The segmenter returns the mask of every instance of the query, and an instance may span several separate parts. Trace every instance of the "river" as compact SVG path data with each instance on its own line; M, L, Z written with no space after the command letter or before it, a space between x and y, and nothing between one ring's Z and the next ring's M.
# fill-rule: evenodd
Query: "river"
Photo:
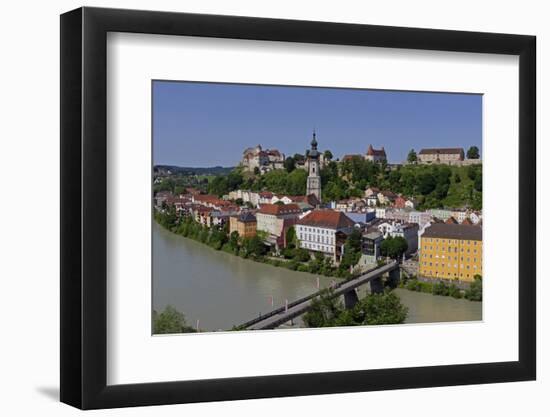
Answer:
M194 326L199 320L199 327L203 330L213 330L228 329L272 309L272 300L275 307L283 306L286 300L292 301L316 291L317 285L317 276L254 262L220 251L216 251L205 245L169 232L153 222L153 308L160 312L168 303L184 313L188 324ZM481 320L481 303L396 289L397 293L409 310L406 323L415 323ZM329 286L333 279L320 276L319 281L321 289ZM364 286L360 291L360 297L368 290L368 286Z

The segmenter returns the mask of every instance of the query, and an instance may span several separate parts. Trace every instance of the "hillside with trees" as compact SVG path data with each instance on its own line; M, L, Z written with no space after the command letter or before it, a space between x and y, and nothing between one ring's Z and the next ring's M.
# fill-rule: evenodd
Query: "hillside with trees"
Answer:
M363 197L365 189L370 186L416 198L419 204L418 208L423 209L447 207L459 208L465 206L475 209L482 209L482 165L459 166L437 165L421 165L414 163L390 167L385 163L375 163L359 157L354 157L342 162L331 161L321 170L322 194L324 201L336 201L352 197ZM306 191L307 171L296 167L298 162L302 162L300 154L285 160L285 169L273 170L262 175L242 171L239 167L220 175L200 178L180 175L164 178L161 183L155 185L155 191L170 190L177 194L186 186L195 185L211 194L221 196L239 188L255 191L267 190L271 192L290 195L304 195ZM414 161L416 156L411 153L408 160ZM472 156L476 155L477 149L471 149Z

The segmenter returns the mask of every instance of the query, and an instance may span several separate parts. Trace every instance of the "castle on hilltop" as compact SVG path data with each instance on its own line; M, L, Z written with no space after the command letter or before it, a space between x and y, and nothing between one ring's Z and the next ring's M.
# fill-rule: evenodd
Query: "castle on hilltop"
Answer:
M253 172L257 167L261 174L276 169L283 169L284 167L285 155L276 149L269 149L263 150L261 145L256 145L258 146L245 149L243 153L243 157L240 164L244 169L246 171Z
M387 156L384 148L382 145L381 149L374 149L372 145L373 144L369 144L367 151L364 155L358 154L347 154L342 157L342 161L349 161L355 158L367 160L373 162L387 162Z
M374 162L378 162L387 161L387 158L385 150L383 146L382 146L380 150L376 149L375 150L371 144L370 143L365 156L365 159Z

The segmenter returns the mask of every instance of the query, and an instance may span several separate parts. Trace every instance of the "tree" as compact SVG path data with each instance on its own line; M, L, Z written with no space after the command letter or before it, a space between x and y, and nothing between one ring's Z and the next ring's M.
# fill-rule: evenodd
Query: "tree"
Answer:
M260 174L260 170L259 167L254 167L253 171L254 175L258 175Z
M479 152L479 148L476 146L472 146L468 149L467 154L467 159L479 159L480 157Z
M236 253L238 251L239 247L239 235L237 231L233 231L230 235L229 238L229 242L228 240L229 247L232 251Z
M231 191L238 189L244 181L243 176L241 172L235 169L234 168L227 176L227 180L228 190Z
M348 272L351 268L357 264L361 256L361 233L358 229L354 229L347 238L344 244L344 253L339 267L340 275Z
M468 178L472 180L472 181L475 180L476 175L477 175L478 168L474 165L469 165L467 171Z
M393 259L400 259L405 252L406 252L408 248L408 244L405 238L399 236L393 237L390 236L383 241L380 246L381 253L383 256L387 256Z
M290 156L286 158L284 162L284 167L289 173L295 170L296 164L296 162L294 158Z
M482 190L482 173L480 172L479 171L474 180L474 189L479 192L483 191Z
M303 154L299 154L297 153L293 155L293 159L294 158L296 162L301 163L305 162L305 156Z
M272 170L263 175L263 179L265 183L266 188L270 191L274 193L286 193L287 183L289 174L284 170Z
M417 155L414 149L411 149L408 154L407 159L408 162L412 164L417 162Z
M464 297L469 300L474 301L482 301L482 278L481 276L476 274L474 277L474 282L470 284L470 286L465 292Z
M293 226L289 228L286 233L286 244L287 246L292 244L295 245L296 241L296 234L294 226Z
M258 235L250 238L244 238L242 241L242 245L241 249L245 257L251 256L260 257L264 255L267 251L266 247Z
M303 315L303 320L307 327L313 328L328 327L335 326L338 318L344 311L342 303L334 295L332 290L328 289L321 290L320 297L315 297L311 304L311 308Z
M297 248L296 247L294 260L298 262L306 262L310 260L311 258L309 251L303 248Z
M332 152L330 150L326 150L323 155L325 160L330 161L332 160L333 156Z
M212 247L217 250L220 250L222 247L228 240L227 234L218 226L212 230L208 239L208 245Z
M159 314L155 311L153 311L153 333L156 334L182 333L195 332L195 329L187 325L184 314L180 312L171 305L167 305L161 314Z
M365 324L373 325L386 324L399 324L404 323L409 309L403 305L397 295L392 292L388 293L380 294L371 294L363 304L366 314ZM363 306L359 306L359 308L363 308Z
M312 302L311 307L303 317L304 322L307 327L322 327L345 326L370 325L395 324L400 324L404 322L407 316L408 310L401 302L398 296L392 292L387 292L380 294L370 294L358 301L352 309L346 310L338 299L334 295L333 291L325 289Z
M459 183L461 182L461 178L459 174L457 173L459 172L455 173L454 180L455 183Z
M286 182L286 186L284 192L293 195L304 195L306 192L307 178L308 174L305 170L301 169L297 169L290 173L287 177Z
M435 189L436 185L436 181L434 175L428 172L423 172L417 176L417 188L419 193L423 195L427 195L431 193Z
M155 218L157 222L167 229L170 230L175 227L178 220L178 218L175 207L175 206L171 204L164 206L164 212L155 211Z
M209 183L208 188L208 190L209 194L218 195L216 196L221 196L225 194L229 191L229 187L227 177L223 176L217 176Z

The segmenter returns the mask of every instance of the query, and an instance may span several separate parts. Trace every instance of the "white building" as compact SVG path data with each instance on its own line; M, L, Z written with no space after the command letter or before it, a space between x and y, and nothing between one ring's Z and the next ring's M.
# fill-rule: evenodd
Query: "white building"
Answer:
M273 195L270 202L271 204L275 204L281 202L286 205L289 204L290 204L294 201L289 197L284 195Z
M383 234L384 238L393 237L400 237L404 238L407 242L408 246L406 253L408 255L417 251L418 249L418 234L419 228L418 224L412 223L404 223L393 221L387 221L389 222L384 222L377 225L378 230Z
M322 210L314 210L296 222L296 232L300 247L315 252L322 252L324 255L333 257L334 261L339 261L341 255L343 240L339 241L338 236L339 232L348 232L352 230L355 223L342 212L326 209Z
M386 217L386 213L388 210L389 209L379 207L375 209L375 214L376 218L383 219L387 218Z
M432 219L432 215L430 213L426 212L415 211L411 211L409 214L409 222L411 223L415 223L421 226L426 224L427 223Z

